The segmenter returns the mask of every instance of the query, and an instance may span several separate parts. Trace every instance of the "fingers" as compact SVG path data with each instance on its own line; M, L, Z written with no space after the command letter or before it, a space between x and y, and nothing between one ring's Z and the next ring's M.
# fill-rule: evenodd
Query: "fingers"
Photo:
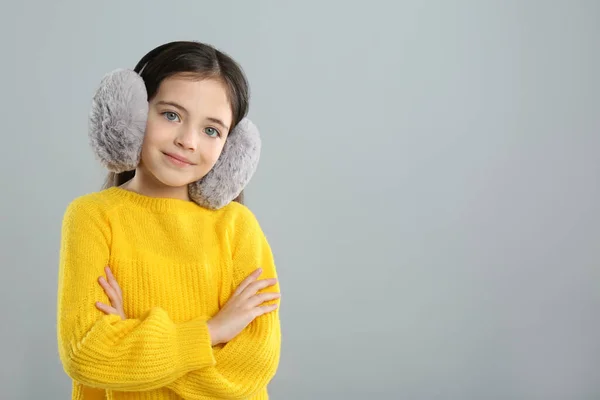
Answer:
M239 284L235 291L233 295L236 296L242 293L247 286L249 285L259 277L262 272L262 268L258 268L253 272Z
M248 305L252 307L256 307L265 302L278 299L281 297L281 293L275 293L270 292L266 293L263 293L252 296L248 301Z
M110 301L113 306L118 307L120 299L120 298L113 287L109 284L105 278L101 276L102 277L99 277L98 281L100 285L104 290L109 298Z
M100 285L104 290L109 298L112 306L118 309L122 307L122 292L112 272L108 266L104 268L108 279L108 280L101 276L98 280Z
M100 302L96 302L96 304L95 304L98 309L108 315L109 314L120 315L118 311L113 307L112 307Z
M100 302L96 302L96 307L101 311L108 315L116 315L120 316L122 320L126 319L124 312Z
M115 290L119 296L121 298L122 298L122 294L121 289L113 275L111 270L109 266L105 266L105 272L107 276L108 280L108 282Z
M105 292L110 301L111 306L98 302L96 303L96 307L105 313L119 315L124 321L126 318L123 308L122 291L110 269L110 267L106 266L105 271L107 278L101 276L98 278L98 282Z
M269 278L271 279L266 279L253 282L248 285L241 294L243 298L248 298L254 295L259 291L265 288L275 285L277 282L277 278Z
M257 307L253 309L254 313L254 317L256 318L267 313L274 311L278 308L278 304L272 304L270 305L266 305Z

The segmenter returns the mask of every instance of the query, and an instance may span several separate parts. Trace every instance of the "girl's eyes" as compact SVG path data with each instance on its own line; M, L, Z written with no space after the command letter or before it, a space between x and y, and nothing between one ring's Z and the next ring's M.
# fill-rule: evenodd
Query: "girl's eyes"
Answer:
M175 122L179 122L181 121L179 115L174 112L167 111L162 113L162 114L168 121ZM207 127L204 131L208 136L215 138L220 136L220 132L216 129L211 127Z
M167 120L172 121L180 121L179 117L176 113L172 112L163 112L162 114L164 115Z
M220 136L220 133L216 129L211 127L207 127L205 130L205 133L211 137L216 137Z

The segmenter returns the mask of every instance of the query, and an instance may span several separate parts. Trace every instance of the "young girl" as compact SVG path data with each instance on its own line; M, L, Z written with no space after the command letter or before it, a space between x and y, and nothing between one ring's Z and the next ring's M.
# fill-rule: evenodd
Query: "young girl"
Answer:
M98 158L112 171L103 190L78 197L67 207L62 228L58 298L58 340L61 363L73 382L72 399L268 399L267 386L277 370L280 355L279 286L271 249L253 213L241 203L242 191L256 168L260 146L257 129L245 118L248 110L248 86L242 71L232 59L208 45L195 42L172 42L154 49L141 59L134 71L120 70L106 76L95 96L90 122L90 139Z

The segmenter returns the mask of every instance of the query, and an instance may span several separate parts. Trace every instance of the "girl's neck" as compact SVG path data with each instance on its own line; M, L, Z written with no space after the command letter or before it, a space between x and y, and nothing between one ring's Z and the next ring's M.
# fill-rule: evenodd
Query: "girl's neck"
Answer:
M137 168L135 175L132 179L120 186L123 189L131 191L148 197L165 198L171 198L188 201L191 201L189 195L187 186L181 187L173 187L165 185L149 173L142 168Z

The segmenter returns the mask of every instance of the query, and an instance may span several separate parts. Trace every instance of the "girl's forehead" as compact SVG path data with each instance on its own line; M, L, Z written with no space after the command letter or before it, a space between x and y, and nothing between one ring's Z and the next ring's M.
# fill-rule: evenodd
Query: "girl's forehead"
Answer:
M225 95L227 92L227 86L223 81L215 78L197 78L174 75L176 76L169 77L163 80L159 86L159 91L182 91L183 93L192 94L202 92L213 91Z
M185 77L171 77L164 80L159 87L156 95L152 101L156 104L170 104L180 109L185 113L190 114L208 113L215 118L224 121L225 125L229 125L233 117L230 102L228 96L227 88L224 83L219 80L210 78L202 79L192 79Z

